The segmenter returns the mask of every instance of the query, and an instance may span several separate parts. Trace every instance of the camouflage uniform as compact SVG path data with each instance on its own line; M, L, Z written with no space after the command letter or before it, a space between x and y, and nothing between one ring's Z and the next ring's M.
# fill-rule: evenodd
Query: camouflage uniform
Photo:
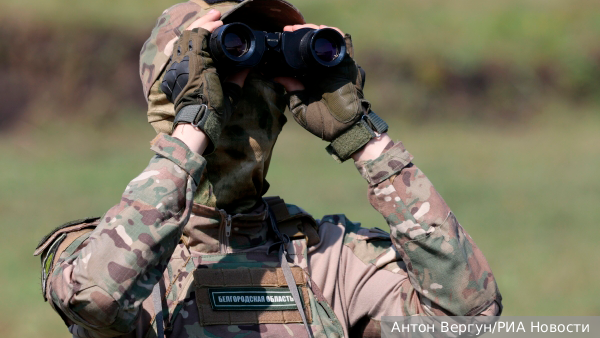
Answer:
M154 304L149 297L156 283L160 285L165 326L169 337L278 337L307 335L296 309L214 311L210 302L211 288L287 288L277 256L268 252L276 241L269 227L269 216L265 202L239 212L220 208L210 189L204 189L210 160L190 151L184 143L161 132L153 141L151 148L156 154L146 169L126 187L120 201L101 218L72 223L58 229L42 241L36 253L42 254L44 296L63 319L75 337L154 337L157 333ZM367 180L369 201L384 217L391 229L391 235L379 229L364 228L341 215L331 215L315 221L299 207L287 204L279 213L285 221L298 227L300 237L290 233L293 240L287 245L297 286L303 296L306 314L315 337L356 336L378 336L380 316L433 315L495 315L501 312L501 298L492 272L484 257L427 178L412 162L413 156L399 143L391 142L378 159L355 163L359 172ZM142 66L142 78L151 79L145 86L147 97L162 95L151 90L159 74L146 74L145 68L160 73L168 58L166 48L155 50L151 67ZM155 32L174 22L181 23L180 31L203 11L198 11L182 20L176 15L159 22ZM150 100L150 110L166 112L161 122L167 124L172 114L160 98ZM196 2L180 5L195 8Z

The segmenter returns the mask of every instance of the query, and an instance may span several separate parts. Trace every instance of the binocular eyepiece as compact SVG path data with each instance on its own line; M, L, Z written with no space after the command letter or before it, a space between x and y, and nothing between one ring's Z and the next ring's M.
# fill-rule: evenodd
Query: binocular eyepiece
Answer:
M306 28L291 32L267 32L254 30L242 23L231 23L218 28L212 33L209 43L210 51L217 64L237 68L249 68L259 66L267 73L279 75L296 75L318 70L319 68L336 66L346 57L346 46L344 38L337 30L331 28L315 29Z

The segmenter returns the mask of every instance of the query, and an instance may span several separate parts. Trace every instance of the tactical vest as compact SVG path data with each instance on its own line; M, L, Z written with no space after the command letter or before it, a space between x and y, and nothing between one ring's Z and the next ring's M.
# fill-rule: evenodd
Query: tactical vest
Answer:
M145 337L150 338L161 336L162 332L174 337L184 334L189 337L216 336L220 337L247 330L251 331L267 327L267 332L259 331L257 336L307 336L302 317L293 298L280 263L274 257L276 253L260 255L255 252L247 253L242 252L233 254L212 254L202 258L202 267L198 269L192 261L176 262L171 258L168 270L191 272L182 280L177 282L178 292L170 292L173 284L181 276L173 276L171 281L162 279L155 288L154 308L163 309L152 316L151 326ZM310 277L307 270L299 266L292 266L291 271L300 297L305 318L314 337L344 337L343 329L332 309ZM41 255L42 271L42 290L46 301L46 281L58 259L62 255L70 255L85 241L100 222L100 218L89 218L68 223L55 229L40 242L34 254ZM292 205L288 205L278 196L265 198L280 234L291 239L287 247L293 250L304 250L319 243L318 225L311 215ZM66 318L62 318L73 333L78 331L76 326ZM188 250L187 254L191 255L186 245L181 245L179 250ZM197 318L188 318L194 311ZM194 297L193 305L189 300L193 293Z

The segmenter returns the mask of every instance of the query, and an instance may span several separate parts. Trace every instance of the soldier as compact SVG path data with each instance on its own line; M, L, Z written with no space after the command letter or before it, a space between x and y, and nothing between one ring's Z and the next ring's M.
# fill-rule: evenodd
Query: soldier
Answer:
M387 135L387 124L371 111L369 102L363 97L364 74L353 60L350 35L345 36L349 54L340 65L300 80L287 77L269 78L256 69L248 69L220 79L206 43L211 31L226 22L242 22L257 30L286 31L325 26L306 25L299 11L284 0L210 1L193 0L171 7L163 13L141 53L140 73L148 103L148 119L159 134L150 145L155 154L147 168L127 185L119 203L102 216L63 224L41 241L35 253L42 256L42 285L44 297L65 322L74 337L263 337L312 336L317 337L378 336L381 316L440 315L499 315L502 308L496 281L485 258L405 148ZM369 201L390 226L391 234L377 229L362 228L342 215L329 215L317 221L301 209L277 197L263 198L269 186L265 179L275 141L285 122L286 104L300 126L329 143L328 151L339 161L352 159L368 186ZM187 74L187 78L179 88L175 81Z

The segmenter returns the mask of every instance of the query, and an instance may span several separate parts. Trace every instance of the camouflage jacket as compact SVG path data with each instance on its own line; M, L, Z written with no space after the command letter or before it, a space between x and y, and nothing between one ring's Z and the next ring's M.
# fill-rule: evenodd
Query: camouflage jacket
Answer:
M155 311L150 295L155 284L160 282L167 337L266 337L307 336L296 309L265 309L258 311L240 308L230 311L215 311L220 305L209 299L216 289L234 290L251 287L279 290L288 287L280 271L277 255L267 253L274 241L268 230L268 214L263 206L248 214L227 215L224 211L193 203L193 196L206 164L204 158L191 151L181 141L161 133L153 142L151 148L156 153L147 168L126 187L119 204L110 209L101 219L83 221L70 230L74 239L64 242L59 241L61 229L39 246L44 270L44 296L63 319L75 337L156 337ZM306 238L294 239L288 246L296 281L303 297L306 313L315 337L346 336L379 336L378 320L385 315L495 315L501 312L501 298L489 265L471 238L464 230L426 176L412 162L412 157L400 143L391 143L378 159L355 164L368 183L369 202L381 213L390 226L391 235L381 230L364 228L341 215L326 216L315 223L319 238L308 246ZM308 217L299 207L287 205L290 217ZM93 231L84 231L89 224Z

